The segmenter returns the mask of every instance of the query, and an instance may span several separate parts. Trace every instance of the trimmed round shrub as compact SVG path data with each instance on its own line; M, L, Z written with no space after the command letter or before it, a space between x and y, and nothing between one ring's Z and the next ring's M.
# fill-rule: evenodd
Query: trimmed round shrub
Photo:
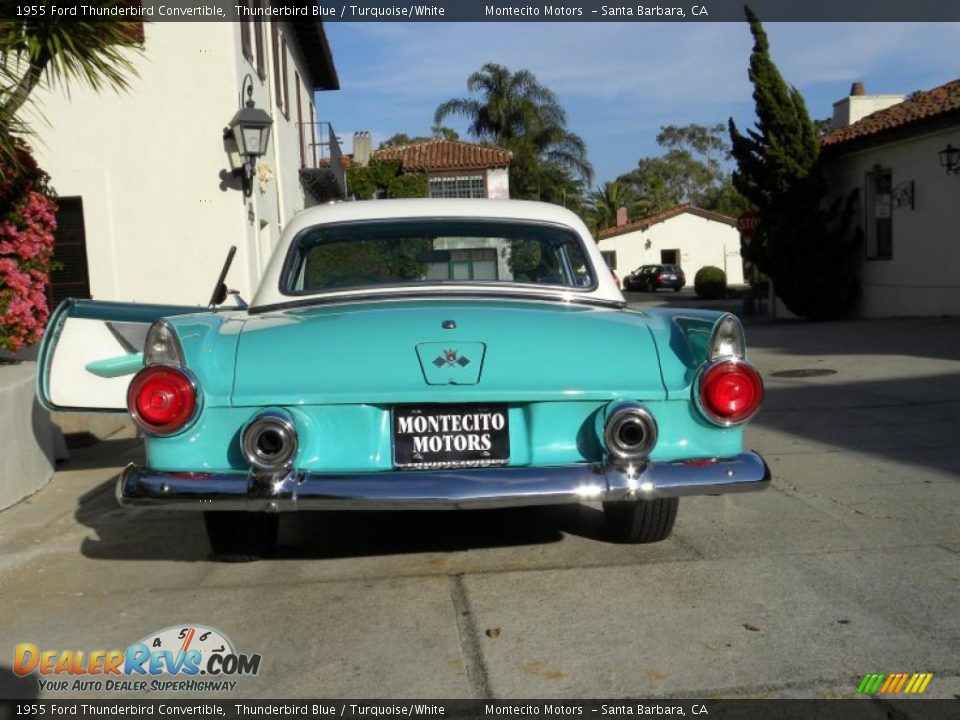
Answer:
M694 286L696 294L699 298L706 299L715 299L722 298L725 294L727 285L725 273L722 269L714 266L705 266L696 273L694 281Z

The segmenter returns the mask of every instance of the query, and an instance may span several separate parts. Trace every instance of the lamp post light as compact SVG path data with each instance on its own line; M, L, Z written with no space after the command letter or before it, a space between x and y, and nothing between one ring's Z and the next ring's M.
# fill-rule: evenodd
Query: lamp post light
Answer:
M960 149L954 147L949 143L946 148L938 152L941 166L946 169L947 174L960 174Z
M236 145L238 154L242 160L242 166L236 170L241 174L244 196L248 197L252 194L253 180L257 158L263 156L266 152L269 141L272 118L265 110L256 107L252 97L253 91L253 81L251 75L246 74L241 90L241 97L246 90L247 100L241 106L230 121L226 133L231 135Z

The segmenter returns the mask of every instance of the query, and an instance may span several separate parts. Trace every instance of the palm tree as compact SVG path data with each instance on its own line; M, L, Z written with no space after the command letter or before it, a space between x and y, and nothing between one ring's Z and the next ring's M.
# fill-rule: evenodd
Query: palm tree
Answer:
M83 22L45 18L0 21L0 178L4 172L3 166L17 168L16 134L27 134L31 130L18 115L37 85L68 87L75 82L88 85L98 91L106 87L124 91L128 86L128 77L137 73L129 53L130 48L139 50L142 43L141 22ZM118 4L113 0L108 0L104 5ZM46 0L44 6L51 4Z
M607 181L590 193L587 202L588 212L587 217L594 230L599 230L616 225L618 210L622 207L627 208L628 218L634 218L639 210L644 207L643 202L639 201L628 186L616 181Z
M517 189L521 196L541 185L538 179L543 165L555 165L588 184L592 179L592 167L588 161L584 140L566 128L567 116L555 94L540 83L529 70L521 70L515 73L497 63L487 63L478 71L471 74L466 83L471 97L450 99L437 107L433 122L438 125L451 115L465 117L470 123L467 131L476 139L497 144L513 151L514 161L511 166L511 183L517 177Z

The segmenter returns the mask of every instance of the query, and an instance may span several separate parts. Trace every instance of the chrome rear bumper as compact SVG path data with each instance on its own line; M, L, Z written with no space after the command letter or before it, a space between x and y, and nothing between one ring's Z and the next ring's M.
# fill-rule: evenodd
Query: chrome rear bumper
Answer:
M563 504L594 500L610 501L691 495L716 495L731 492L761 490L770 483L770 470L758 454L750 452L726 459L649 463L634 470L588 464L553 467L513 467L341 474L320 474L292 471L284 476L263 477L252 473L180 473L156 471L131 465L124 470L117 484L117 498L121 505L191 510L243 510L252 511L413 509L417 510L483 508Z

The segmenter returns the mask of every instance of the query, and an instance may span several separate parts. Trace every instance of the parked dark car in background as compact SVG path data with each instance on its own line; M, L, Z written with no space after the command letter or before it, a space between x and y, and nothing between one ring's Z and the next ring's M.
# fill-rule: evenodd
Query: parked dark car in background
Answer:
M679 291L685 284L685 276L679 265L644 265L623 278L623 289L631 291L655 291L661 288L671 288L675 291Z

